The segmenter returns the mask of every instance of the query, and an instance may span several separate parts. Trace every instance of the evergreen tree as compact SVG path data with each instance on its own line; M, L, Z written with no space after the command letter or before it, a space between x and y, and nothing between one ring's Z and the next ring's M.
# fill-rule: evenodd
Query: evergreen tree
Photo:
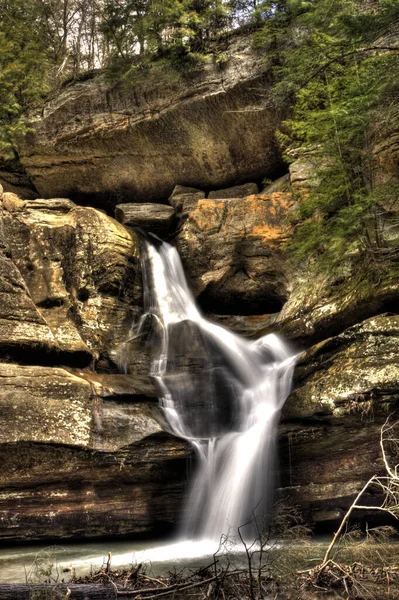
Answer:
M385 0L366 4L349 0L320 0L313 2L286 1L271 13L257 39L267 45L276 80L274 88L274 102L291 108L291 115L280 132L279 139L290 160L293 153L309 157L318 168L312 191L300 199L300 221L296 228L292 248L297 259L317 254L319 264L328 269L334 268L348 251L355 254L360 249L369 253L370 260L375 260L382 248L377 226L378 199L387 193L387 186L376 183L374 175L375 169L372 153L376 124L389 105L396 100L399 89L399 51L394 41L397 36L399 20L399 3L394 0ZM390 189L392 194L397 194L396 188L392 183Z
M47 81L48 67L47 44L41 28L38 14L37 5L34 0L0 0L0 157L5 158L11 158L15 157L14 141L17 137L26 134L27 128L24 115L28 109L39 105L42 99L49 89Z

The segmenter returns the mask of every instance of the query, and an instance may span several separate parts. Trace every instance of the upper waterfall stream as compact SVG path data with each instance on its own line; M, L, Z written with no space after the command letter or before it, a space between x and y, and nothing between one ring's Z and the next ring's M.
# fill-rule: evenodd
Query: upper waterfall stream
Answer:
M170 429L177 435L190 441L198 455L199 463L186 504L185 515L181 533L183 538L219 540L221 535L236 535L238 527L248 524L255 515L264 513L270 508L276 425L280 411L290 391L295 358L292 352L277 335L271 334L254 341L249 341L209 321L202 316L188 287L179 255L174 247L154 238L154 242L142 240L142 261L145 313L139 325L140 330L150 318L153 335L151 373L158 386L160 403ZM251 528L247 525L243 533L249 537Z

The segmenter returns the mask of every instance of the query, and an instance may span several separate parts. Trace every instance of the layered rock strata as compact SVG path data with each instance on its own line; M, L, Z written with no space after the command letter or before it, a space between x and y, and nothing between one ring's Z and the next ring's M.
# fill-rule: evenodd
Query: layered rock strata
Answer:
M399 315L381 314L347 329L342 333L317 344L301 355L295 375L295 388L284 406L281 428L281 485L284 489L283 495L301 507L308 522L327 523L343 517L354 496L373 474L384 472L380 444L380 428L391 414L391 423L399 412ZM376 504L373 489L370 495L363 498L362 504ZM359 513L360 517L371 519L369 514Z
M281 157L273 135L280 118L274 107L266 108L264 100L270 87L270 76L265 70L265 55L254 48L251 36L232 38L225 51L227 62L221 67L211 60L187 76L171 67L167 68L155 62L145 75L134 80L112 85L102 76L72 85L44 107L42 114L32 121L32 132L18 149L22 164L41 197L66 196L83 203L110 206L122 203L167 200L177 180L185 185L209 189L273 176L281 167Z
M186 462L192 454L186 443L171 436L156 408L156 392L148 378L148 349L139 342L132 327L143 312L138 240L134 232L96 209L77 206L67 199L25 201L12 194L2 194L0 344L0 404L2 473L0 479L0 535L7 540L139 534L170 528L177 520L186 484ZM218 321L249 337L280 331L300 349L309 348L299 357L294 389L285 406L279 437L281 461L280 494L301 507L308 523L334 526L366 479L383 468L378 444L380 427L388 415L399 408L399 344L397 259L392 255L378 282L351 279L351 263L344 264L342 279L293 270L285 252L285 242L291 231L290 216L296 205L284 179L264 193L241 197L212 199L201 190L177 186L169 200L173 208L135 205L133 212L149 223L154 218L169 226L162 232L175 240L199 303ZM120 220L137 225L128 208L120 207ZM389 243L395 244L396 227L389 227ZM386 208L384 219L394 215Z
M132 323L141 312L141 277L138 259L138 241L134 233L96 209L77 207L68 199L25 201L7 192L1 197L0 310L0 451L2 468L0 479L0 537L7 541L148 534L170 529L178 518L186 484L186 462L192 453L186 444L166 433L162 417L157 410L156 391L147 376L148 368L141 354L133 356L128 365L132 375L109 374L118 370L115 361L123 358L120 351Z

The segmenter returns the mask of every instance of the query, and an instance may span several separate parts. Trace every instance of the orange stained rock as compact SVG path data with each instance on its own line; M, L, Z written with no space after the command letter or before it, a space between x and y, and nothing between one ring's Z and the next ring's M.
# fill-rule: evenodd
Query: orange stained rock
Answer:
M291 194L284 192L273 192L275 193L252 195L245 198L222 200L211 200L207 199L199 200L196 208L191 214L189 219L202 231L219 231L228 238L238 235L262 238L263 242L273 245L284 236L287 227L286 214L294 202Z
M222 222L223 213L225 208L225 203L222 201L218 201L203 199L205 200L199 200L197 206L190 216L189 219L194 222L200 230L218 229Z
M287 229L287 223L286 216L288 211L294 203L291 194L284 192L275 192L270 194L260 194L257 196L251 196L246 199L246 203L250 212L252 212L255 216L252 226L248 232L248 235L261 238L266 242L273 245L284 236Z

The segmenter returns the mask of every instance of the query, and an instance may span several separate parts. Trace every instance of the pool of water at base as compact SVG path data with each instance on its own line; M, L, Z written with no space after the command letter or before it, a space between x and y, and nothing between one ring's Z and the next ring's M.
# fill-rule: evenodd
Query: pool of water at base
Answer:
M96 571L107 562L109 553L111 553L111 568L127 568L140 563L144 564L147 575L155 577L175 570L179 571L185 568L195 569L213 563L215 552L221 565L227 548L220 549L219 544L209 540L193 541L146 541L144 542L126 541L109 541L59 544L55 545L19 545L0 549L0 583L41 583L46 577L46 573L51 573L52 580L69 581L72 572L80 576ZM242 544L230 544L228 550L230 561L232 556L236 568L244 568L246 559ZM315 543L315 556L319 555L328 540L318 539ZM282 547L279 542L270 542L272 551Z

